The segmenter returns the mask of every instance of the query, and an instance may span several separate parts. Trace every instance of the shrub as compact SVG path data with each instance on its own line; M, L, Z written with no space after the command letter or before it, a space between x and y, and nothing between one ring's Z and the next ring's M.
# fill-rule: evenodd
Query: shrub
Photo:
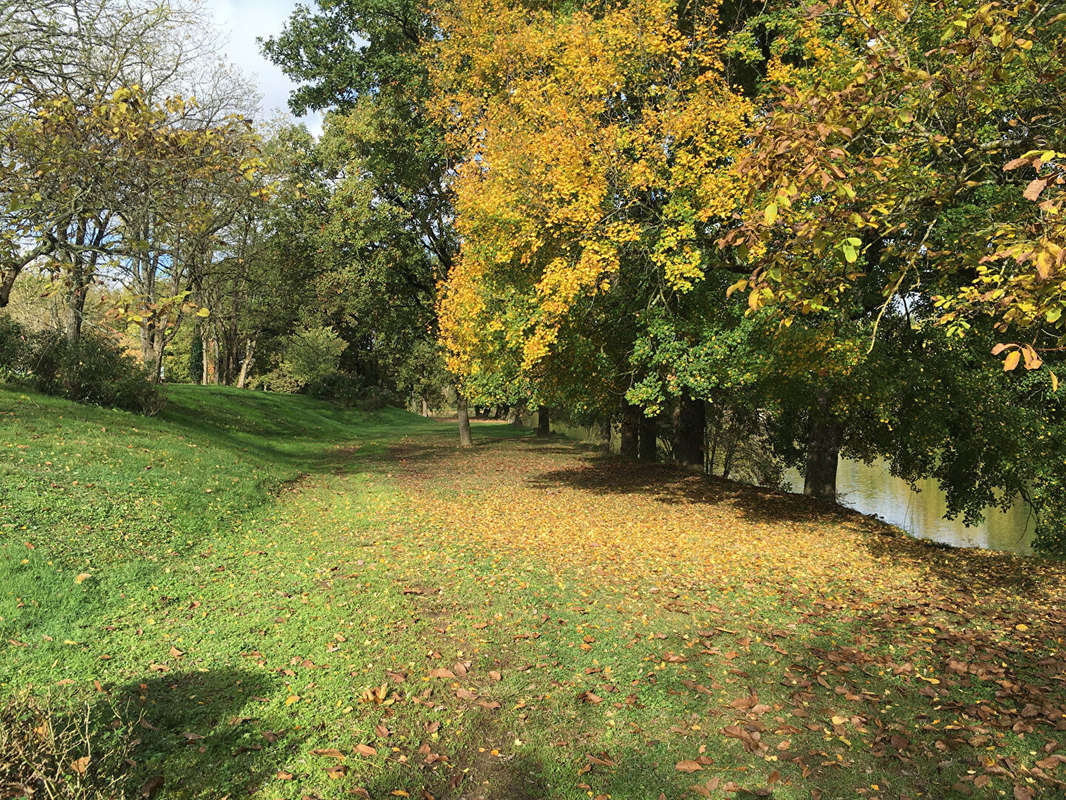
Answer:
M376 410L396 401L390 393L378 386L369 383L359 376L340 371L332 371L317 378L307 385L306 392L310 396L342 405L367 410Z
M342 354L348 345L332 328L320 327L302 327L286 340L284 352L279 368L280 372L302 388L336 371Z
M13 321L0 318L0 378L24 382L43 393L65 397L76 402L121 408L147 414L156 414L163 406L163 396L158 386L152 384L143 368L133 359L119 351L111 340L98 334L86 333L76 344L72 344L58 331L44 331L28 334Z
M20 357L26 345L26 334L20 325L8 316L0 316L0 380L15 380L18 376Z
M77 708L58 708L48 699L39 699L27 694L19 694L0 704L0 797L38 797L60 800L119 800L127 796L126 787L134 742L130 734L132 726L111 707L83 705Z

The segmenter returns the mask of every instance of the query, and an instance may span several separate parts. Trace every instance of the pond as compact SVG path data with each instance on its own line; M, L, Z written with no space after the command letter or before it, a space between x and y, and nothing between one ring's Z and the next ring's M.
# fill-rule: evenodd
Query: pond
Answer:
M929 479L918 482L919 491L913 491L906 482L892 475L885 464L878 462L867 464L842 458L839 463L837 487L839 504L866 514L875 516L915 536L959 547L978 547L1030 555L1035 519L1026 503L1019 501L1007 511L993 509L987 510L985 521L977 526L966 526L959 520L946 520L946 499L935 480ZM803 480L798 472L789 469L786 478L792 491L802 492Z

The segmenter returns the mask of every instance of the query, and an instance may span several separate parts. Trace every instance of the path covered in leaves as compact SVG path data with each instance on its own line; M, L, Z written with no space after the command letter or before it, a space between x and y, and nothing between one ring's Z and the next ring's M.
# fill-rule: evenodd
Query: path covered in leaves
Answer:
M542 695L536 708L510 724L519 739L533 726L558 730L578 787L597 794L636 798L661 785L699 797L748 792L764 797L1066 796L1066 663L1062 649L1066 623L1061 565L986 552L957 551L921 543L852 513L826 511L804 500L711 481L665 467L646 467L583 455L571 444L528 441L487 443L471 454L422 443L396 449L395 477L419 520L415 551L403 536L392 547L405 560L421 558L440 582L422 587L443 616L448 637L475 643L487 660L521 666ZM458 588L474 570L489 598L465 606ZM514 651L539 654L539 663L523 663ZM517 595L528 607L510 608Z

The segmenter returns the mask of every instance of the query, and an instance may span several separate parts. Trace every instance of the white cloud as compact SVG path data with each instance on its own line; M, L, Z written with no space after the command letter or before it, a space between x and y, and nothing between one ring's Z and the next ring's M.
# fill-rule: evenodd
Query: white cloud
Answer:
M219 54L224 60L233 63L254 82L262 96L262 117L269 119L280 113L292 116L287 105L288 96L294 85L280 69L262 56L256 38L278 35L296 4L295 0L205 0L204 7L211 13L227 44L226 50ZM316 136L321 132L322 116L316 112L297 119L305 124Z

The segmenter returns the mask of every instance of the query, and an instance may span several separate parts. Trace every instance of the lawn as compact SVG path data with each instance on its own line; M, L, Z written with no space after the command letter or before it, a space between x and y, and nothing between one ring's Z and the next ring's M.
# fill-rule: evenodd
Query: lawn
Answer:
M170 387L167 410L150 419L0 388L0 698L30 692L61 708L84 703L118 712L114 727L135 740L128 794L172 798L632 798L742 797L835 798L1066 797L1066 602L1061 562L928 546L858 515L661 467L627 465L560 438L541 440L506 425L476 425L474 450L460 451L452 427L395 410L349 412L304 398L203 387Z

